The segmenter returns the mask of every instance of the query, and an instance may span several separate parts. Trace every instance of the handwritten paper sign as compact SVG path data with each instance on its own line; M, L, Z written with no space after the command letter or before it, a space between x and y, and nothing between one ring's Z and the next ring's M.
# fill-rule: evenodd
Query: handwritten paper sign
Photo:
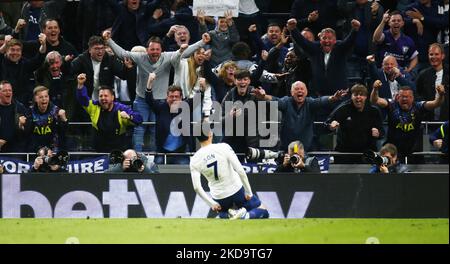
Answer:
M198 10L202 10L206 12L206 16L216 16L223 17L225 11L232 11L233 17L238 17L239 9L239 0L194 0L193 3L193 14L196 15Z

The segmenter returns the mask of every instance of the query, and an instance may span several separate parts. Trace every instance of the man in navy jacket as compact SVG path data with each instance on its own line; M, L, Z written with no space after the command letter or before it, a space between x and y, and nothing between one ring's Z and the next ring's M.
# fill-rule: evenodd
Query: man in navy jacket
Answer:
M184 153L186 150L187 139L182 135L175 135L171 133L171 125L172 121L179 113L179 111L171 111L171 109L175 109L182 101L182 89L178 86L170 86L167 91L167 96L166 101L156 100L153 97L151 82L150 80L147 86L146 99L147 103L151 106L156 114L156 145L158 153ZM188 164L190 159L186 156L167 156L167 164ZM164 163L163 156L155 156L155 162L159 164ZM150 74L149 79L151 80L152 76Z

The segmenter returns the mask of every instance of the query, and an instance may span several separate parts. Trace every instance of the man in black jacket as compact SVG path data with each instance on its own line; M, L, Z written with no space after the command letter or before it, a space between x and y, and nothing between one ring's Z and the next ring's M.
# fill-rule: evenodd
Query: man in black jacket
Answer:
M25 140L20 138L23 136L24 127L26 122L26 108L19 102L13 99L13 89L11 84L7 81L1 81L0 86L0 152L20 152L24 150Z
M434 99L435 95L435 87L438 85L443 85L445 89L445 99L443 105L440 107L433 110L435 111L430 111L425 115L424 120L432 121L435 120L444 121L448 120L448 112L449 104L448 106L449 94L449 72L448 67L444 65L445 53L443 46L437 43L433 43L428 50L428 56L431 67L428 68L421 72L416 81L416 89L418 101L430 101Z
M72 61L72 74L77 75L82 73L86 74L87 79L85 83L89 96L94 100L98 100L98 93L100 85L105 85L110 87L114 87L114 76L117 76L122 79L127 79L127 74L132 73L117 57L109 55L105 51L106 44L102 38L98 36L92 36L89 40L89 49ZM78 107L76 119L87 120L83 110L79 107Z
M351 52L356 40L357 33L361 25L359 21L354 19L351 22L352 31L343 41L336 41L336 32L331 28L323 28L319 35L319 42L313 42L309 41L302 36L297 28L297 19L290 19L287 23L287 29L291 32L291 36L294 44L299 46L310 60L312 76L310 87L310 93L313 97L330 96L339 90L346 89L349 87L348 80L347 65L346 61ZM320 121L324 121L331 112L335 105L330 105L320 109L316 114L316 120ZM327 132L318 128L315 132L315 143L318 149L329 148L321 144L320 139Z
M346 67L346 57L350 54L356 38L356 32L359 30L360 22L356 20L352 20L352 32L342 41L336 41L336 34L332 28L324 28L319 35L320 41L318 42L311 42L305 39L300 33L297 28L297 21L294 19L290 19L287 24L287 27L290 32L295 45L300 46L305 52L311 62L312 72L312 79L311 88L316 96L332 95L338 90L343 89L348 87Z
M255 96L254 91L255 90L263 89L250 86L251 80L251 76L250 72L246 70L242 70L235 74L235 82L236 86L227 93L222 103L222 122L224 123L225 133L222 142L229 144L236 153L246 153L249 146L252 147L258 148L260 138L257 133L258 123L257 124L258 114L257 112L259 99ZM233 121L233 131L227 130L226 126ZM244 156L239 156L240 161L244 160ZM242 118L245 122L242 123Z
M66 60L70 60L74 57L78 56L78 52L72 44L64 39L61 35L61 31L60 26L58 21L52 18L44 20L42 27L42 32L46 37L46 46L47 48L46 53L53 51L58 51L62 56L67 57ZM39 46L39 42L34 40L30 41L26 41L22 44L24 44L24 50L23 48L24 57L29 58L33 57L37 53Z
M36 85L44 86L48 88L51 102L61 108L65 109L67 113L67 117L69 120L73 120L73 109L77 103L75 98L76 92L74 88L76 85L75 77L70 74L67 69L62 67L64 58L58 51L51 51L46 56L43 66L41 67L34 73Z
M337 144L335 150L340 152L361 153L369 150L373 150L377 149L376 145L376 141L383 137L382 118L378 109L366 103L368 95L368 90L364 85L356 84L351 88L351 99L343 103L331 113L325 123L331 131L338 129ZM357 163L361 161L361 155L353 156L338 156L334 159L336 163Z
M41 65L44 60L46 51L46 36L43 34L39 34L39 40L41 47L35 57L31 59L27 59L22 56L23 45L21 41L14 39L10 36L6 36L4 45L0 49L0 80L8 80L11 84L14 90L15 98L27 107L29 105L32 97L32 86L30 80L34 71Z
M180 114L179 109L183 96L181 87L177 86L169 86L167 92L167 96L165 101L154 99L152 91L152 83L155 75L150 74L146 93L146 101L153 109L156 114L156 147L158 153L186 153L187 137L180 135L176 135L172 134L173 130L180 127L171 127L177 124L175 119ZM188 164L189 160L187 156L167 156L165 164ZM159 155L155 157L155 163L160 164L164 164L164 157Z

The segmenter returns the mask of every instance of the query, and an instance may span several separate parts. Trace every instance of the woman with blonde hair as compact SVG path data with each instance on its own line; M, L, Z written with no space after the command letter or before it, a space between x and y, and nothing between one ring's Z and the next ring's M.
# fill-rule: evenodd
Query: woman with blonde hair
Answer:
M193 99L196 94L200 93L201 97L201 109L202 117L209 116L212 108L212 97L211 86L204 77L204 72L203 64L208 54L203 47L205 45L210 41L210 36L206 33L202 36L202 40L192 45L193 49L190 48L183 53L177 68L175 71L174 85L180 86L183 92L185 99ZM198 106L194 105L194 110Z

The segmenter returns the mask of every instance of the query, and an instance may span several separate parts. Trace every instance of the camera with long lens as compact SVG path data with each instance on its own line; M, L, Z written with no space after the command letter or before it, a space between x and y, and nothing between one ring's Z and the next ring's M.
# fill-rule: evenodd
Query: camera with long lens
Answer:
M247 160L251 162L256 162L261 161L264 159L274 159L278 163L283 163L284 157L286 153L283 151L279 151L277 152L269 150L253 148L249 147L247 152L246 155ZM300 162L301 158L298 154L294 154L290 156L290 163L293 164L297 164Z
M58 165L63 166L67 165L69 157L69 156L68 152L64 151L58 151L56 155L50 156L52 157L46 156L44 158L44 162L50 165Z
M284 157L284 152L280 151L277 152L269 150L253 148L249 147L247 152L246 155L246 159L251 162L256 162L261 161L264 159L278 159Z
M382 156L376 152L372 151L368 151L364 153L364 157L367 162L374 165L379 166L384 165L386 166L390 164L390 160L388 157Z
M122 151L118 150L114 150L110 153L109 160L110 164L122 164L125 159L125 158ZM125 171L130 172L138 172L144 164L143 160L138 157L136 157L130 161L130 168L129 168Z
M137 157L131 160L131 168L130 170L134 172L138 172L144 164L144 162L139 158Z
M43 164L39 167L38 171L41 172L47 172L51 171L51 167L50 166L58 165L61 167L65 167L67 164L69 159L69 155L67 151L60 151L55 154L56 155L48 156L47 152L45 152L45 156L43 158Z

